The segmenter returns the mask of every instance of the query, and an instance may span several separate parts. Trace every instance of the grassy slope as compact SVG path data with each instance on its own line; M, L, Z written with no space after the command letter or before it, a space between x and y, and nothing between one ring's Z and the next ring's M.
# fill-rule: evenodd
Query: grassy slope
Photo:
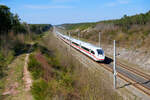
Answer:
M29 63L33 62L40 66L41 70L40 72L43 72L38 77L34 77L35 75L36 76L35 73L39 73L38 68L34 68L37 66L29 66L32 68L37 70L30 70L33 76L35 80L34 81L32 90L32 94L33 94L35 99L38 100L42 99L44 100L48 100L54 98L60 100L77 100L84 99L82 100L94 99L107 100L112 98L116 100L122 100L122 97L121 97L115 92L109 88L104 87L104 85L100 85L100 84L104 84L101 79L97 82L95 79L100 77L95 77L95 73L90 73L87 69L82 66L78 60L74 59L73 58L70 54L71 53L63 53L66 52L66 47L65 47L51 34L52 35L48 34L45 36L43 36L43 38L39 44L37 46L38 48L42 48L37 50L33 56L34 57L30 57L30 59L34 60ZM49 65L45 68L43 62L43 60L39 60L36 58L41 58L38 53L39 51L43 54L40 56L44 56L44 58ZM37 63L43 63L40 65ZM45 74L48 72L50 74ZM88 80L85 79L88 78ZM30 64L33 65L35 64Z
M73 90L72 85L72 81L71 77L72 77L71 73L69 70L69 68L64 67L60 65L57 57L59 56L57 55L55 55L54 51L50 51L45 48L45 47L38 45L36 47L38 50L38 52L37 51L32 55L30 56L29 69L32 74L34 80L32 90L31 90L33 95L36 100L48 100L54 98L65 99L70 98L70 95L74 96L71 98L75 98L73 93L72 92ZM38 53L39 51L42 53Z

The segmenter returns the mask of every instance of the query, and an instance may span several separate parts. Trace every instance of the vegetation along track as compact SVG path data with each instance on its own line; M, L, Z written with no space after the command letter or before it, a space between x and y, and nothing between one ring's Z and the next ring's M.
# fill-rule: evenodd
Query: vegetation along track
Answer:
M117 62L117 66L116 68L117 72L117 76L119 77L130 84L127 85L126 83L125 86L132 85L146 94L150 96L150 81L148 75L147 75L144 73L133 68L129 69L131 68L127 68L129 67L125 65ZM97 62L98 64L102 66L109 71L113 73L113 66L111 62L114 61L110 58L106 57L106 61L103 63L99 63ZM91 57L86 56L89 58ZM117 87L120 88L122 87ZM97 70L98 72L98 69Z

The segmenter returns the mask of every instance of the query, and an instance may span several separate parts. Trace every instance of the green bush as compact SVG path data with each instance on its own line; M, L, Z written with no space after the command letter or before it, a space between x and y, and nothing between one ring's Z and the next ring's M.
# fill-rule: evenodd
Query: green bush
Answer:
M62 76L62 80L61 83L62 81L61 85L65 87L66 87L67 90L69 90L73 89L73 78L71 74L69 73L64 73Z
M5 64L6 60L4 56L1 52L0 50L0 80L4 75L3 71L6 65L6 62Z
M3 58L5 58L1 52L0 53L0 64L6 60Z
M47 24L29 24L29 25L31 32L38 34L40 34L44 32L49 30L52 26L53 25Z
M52 92L51 94L52 90L52 86L42 79L40 79L38 80L33 83L31 91L33 95L35 100L52 100L50 99L52 96Z
M30 60L28 64L28 68L30 72L31 70L31 73L34 79L36 79L40 78L43 74L42 68L40 63L35 59L33 55L30 55Z

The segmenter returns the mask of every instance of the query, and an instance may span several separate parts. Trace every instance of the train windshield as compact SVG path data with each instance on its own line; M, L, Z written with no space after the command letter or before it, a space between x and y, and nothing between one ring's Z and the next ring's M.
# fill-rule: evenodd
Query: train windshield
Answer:
M99 49L97 49L98 55L103 55L103 50Z

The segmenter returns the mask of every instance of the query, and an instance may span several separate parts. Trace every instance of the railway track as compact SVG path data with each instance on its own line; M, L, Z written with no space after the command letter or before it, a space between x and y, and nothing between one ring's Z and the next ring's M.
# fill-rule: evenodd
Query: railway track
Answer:
M132 85L141 91L150 96L150 88L143 85L142 84L142 83L136 81L130 77L127 77L127 75L118 71L117 72L117 76L119 77L130 84L127 85ZM102 66L107 70L113 73L113 71L112 67L109 66L105 64L99 64ZM119 87L118 86L118 88L119 88Z
M117 65L121 66L123 68L127 69L127 70L132 72L148 80L150 80L150 75L149 75L138 70L134 68L128 66L122 63L118 62L117 61Z
M131 72L144 78L147 80L150 80L150 75L147 74L142 72L143 71L137 70L137 69L124 64L120 62L116 62L116 64L125 69ZM111 58L112 60L112 57L107 55L107 57Z
M117 62L117 66L116 68L117 72L117 76L119 77L130 84L131 85L132 85L136 88L143 92L149 96L150 96L150 76L134 68L132 68L126 65L119 62ZM97 61L98 64L102 66L107 70L113 73L113 65L109 64L98 63ZM66 45L67 43L61 39L59 40L63 41ZM92 59L83 53L81 54L83 54L92 60ZM100 70L96 68L96 71ZM74 48L74 49L78 50L75 48Z
M122 63L118 62L116 63L117 65L118 66L136 75L141 78L143 78L147 81L143 82L145 81L138 81L132 78L126 77L126 78L122 76L126 76L128 75L124 75L124 74L117 71L117 72L120 74L116 75L120 77L127 82L131 83L133 85L137 88L142 91L146 94L150 96L150 75L147 74L142 72L143 71L140 71L132 67L130 67ZM113 73L112 67L110 70L109 68L109 72L110 71ZM110 64L109 66L107 65L102 65L105 66L110 67ZM144 84L148 84L149 85L144 85ZM108 68L106 69L108 70ZM127 78L129 79L126 79Z

